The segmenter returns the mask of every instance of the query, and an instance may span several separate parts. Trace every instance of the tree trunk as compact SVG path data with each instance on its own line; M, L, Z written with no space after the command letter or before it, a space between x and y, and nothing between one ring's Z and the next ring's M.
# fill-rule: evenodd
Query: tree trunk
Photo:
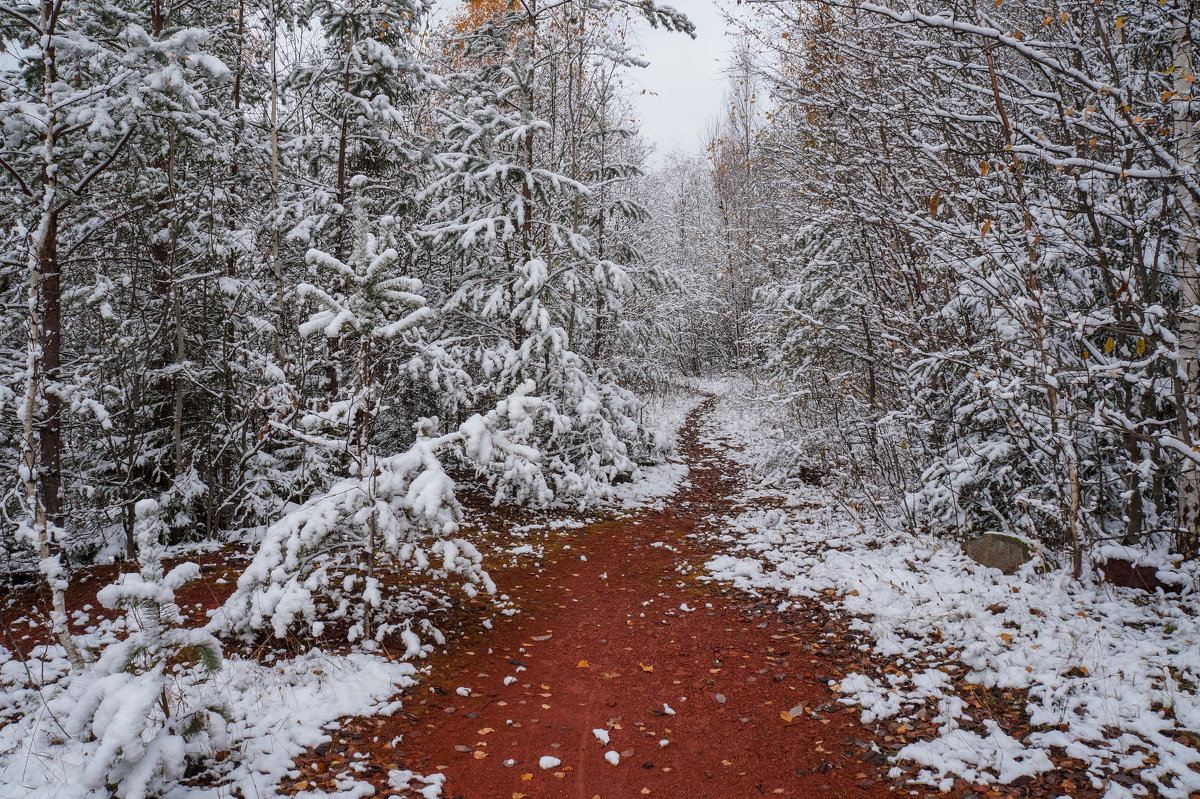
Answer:
M21 411L22 429L21 475L31 528L31 540L38 552L41 572L52 595L52 627L74 670L83 668L83 658L71 635L65 602L66 579L64 566L54 550L54 532L61 518L61 404L56 387L48 384L58 379L61 359L59 267L57 253L59 213L57 206L58 168L55 145L60 134L55 107L54 86L57 80L54 37L58 6L51 0L42 0L39 19L43 49L42 98L47 115L42 141L40 220L29 239L27 314L28 336L25 370L25 396Z
M1200 365L1200 282L1196 230L1198 219L1195 199L1182 181L1176 181L1176 197L1180 207L1179 280L1180 330L1177 373L1181 386L1182 406L1179 410L1180 435L1189 444L1197 439L1193 415L1196 411ZM1176 17L1172 25L1172 48L1174 68L1174 131L1178 146L1177 157L1180 170L1185 173L1195 173L1194 123L1190 98L1194 89L1187 78L1194 75L1192 45L1188 28L1191 17L1190 0L1180 0L1176 5ZM1181 465L1178 481L1178 513L1175 552L1189 558L1197 555L1200 547L1200 466L1194 458L1186 458Z

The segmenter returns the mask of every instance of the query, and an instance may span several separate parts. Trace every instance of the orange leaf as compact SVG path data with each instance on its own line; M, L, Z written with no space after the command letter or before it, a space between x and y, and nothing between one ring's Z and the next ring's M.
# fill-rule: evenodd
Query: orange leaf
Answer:
M585 660L580 660L578 664L577 663L577 668L589 668L589 663Z

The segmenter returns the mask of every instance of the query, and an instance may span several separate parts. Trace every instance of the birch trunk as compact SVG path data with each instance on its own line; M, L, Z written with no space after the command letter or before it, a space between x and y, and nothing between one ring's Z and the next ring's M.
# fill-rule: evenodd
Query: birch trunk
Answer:
M21 477L31 525L30 538L38 553L40 570L51 593L53 630L74 669L79 670L85 663L71 635L65 602L66 581L64 568L53 546L61 508L61 486L58 478L61 444L59 427L60 401L55 391L47 391L47 382L56 379L60 357L59 272L57 249L59 218L57 204L58 174L55 145L60 134L55 106L56 71L54 33L59 7L51 0L42 0L39 18L42 44L42 100L46 113L42 144L40 219L29 238L27 313L28 336L25 369L25 395L21 408L22 434Z

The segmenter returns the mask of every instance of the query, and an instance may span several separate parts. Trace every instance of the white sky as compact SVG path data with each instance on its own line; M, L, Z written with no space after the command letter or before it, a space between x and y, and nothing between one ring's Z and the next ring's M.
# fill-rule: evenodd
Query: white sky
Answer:
M653 166L661 164L663 156L673 150L699 152L706 129L721 109L725 92L725 78L723 72L733 40L726 35L727 24L716 4L718 0L660 0L660 5L669 5L686 14L696 27L696 40L684 34L653 29L633 13L638 44L634 48L635 54L651 63L647 68L630 70L629 87L635 110L635 125L656 149L650 159ZM459 0L435 0L434 19L458 7Z
M640 46L637 53L651 63L648 68L633 71L632 78L636 88L634 98L638 124L644 137L658 148L650 160L656 163L670 150L699 151L706 129L722 108L725 91L725 78L723 72L733 40L726 36L726 21L712 0L667 0L664 4L671 5L688 15L697 28L695 41L683 34L650 29L645 23L638 26ZM647 94L637 93L644 88Z

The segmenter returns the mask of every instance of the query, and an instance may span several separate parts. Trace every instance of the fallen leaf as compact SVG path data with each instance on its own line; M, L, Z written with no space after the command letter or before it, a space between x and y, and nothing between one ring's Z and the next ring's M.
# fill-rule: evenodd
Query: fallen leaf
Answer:
M577 668L589 668L589 663L585 660L580 660L578 664L577 663Z
M292 786L295 790L300 791L306 790L310 784L306 781L301 781L296 783Z
M784 711L779 714L781 719L786 723L791 723L794 718L791 713Z
M474 759L479 760L485 759L488 756L486 752L480 751L475 751L473 754Z
M532 781L533 777L533 773L526 773L521 775L521 781Z
M480 735L486 735L494 732L494 728L486 727L479 730L478 733Z
M642 663L638 663L640 668L644 672L653 672L655 668L651 665L647 665Z

